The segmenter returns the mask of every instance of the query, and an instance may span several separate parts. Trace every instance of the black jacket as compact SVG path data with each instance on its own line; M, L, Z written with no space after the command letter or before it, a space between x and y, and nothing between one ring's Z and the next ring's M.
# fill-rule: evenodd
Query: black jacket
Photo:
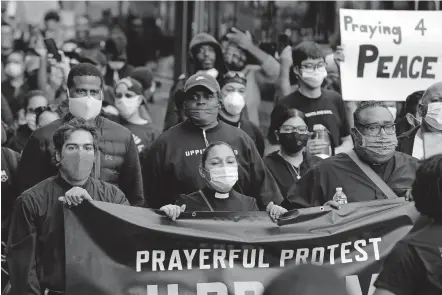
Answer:
M402 134L397 138L398 142L397 151L402 152L409 155L412 155L413 153L414 140L416 135L420 128L420 125Z
M272 174L275 179L284 198L288 196L287 195L288 191L293 184L298 181L297 175L292 165L285 160L279 155L279 151L275 151L264 158L264 162ZM304 159L300 166L300 170L299 172L301 177L314 165L322 160L322 158L312 155L307 154L309 153L304 152Z
M188 194L203 188L205 184L199 173L199 167L201 155L206 147L203 130L189 121L186 121L177 125L160 135L144 157L143 170L144 187L146 194L146 204L151 208L159 208L164 205L174 203L180 194ZM231 145L235 152L239 166L239 180L233 188L242 194L255 198L260 208L265 208L271 200L276 204L282 203L282 197L276 182L262 160L251 138L241 129L220 122L213 128L205 131L207 142L223 141Z
M133 206L142 206L144 202L143 186L138 151L130 131L126 128L110 120L99 116L95 120L99 133L100 171L99 179L115 185L121 189ZM68 115L45 126L34 131L22 152L22 159L19 166L19 178L21 182L21 191L28 189L43 180L58 173L55 163L55 148L53 142L53 135L58 128L66 121L73 117L69 113Z

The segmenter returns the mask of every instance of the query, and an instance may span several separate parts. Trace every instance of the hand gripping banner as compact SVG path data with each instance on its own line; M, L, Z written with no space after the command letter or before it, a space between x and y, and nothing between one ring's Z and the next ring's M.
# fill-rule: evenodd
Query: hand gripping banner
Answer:
M276 225L265 212L185 212L175 222L165 217L162 212L146 209L99 202L85 202L77 208L65 210L66 274L66 294L105 294L182 295L186 294L209 295L242 295L261 294L266 283L280 271L288 265L310 263L333 267L341 274L352 294L369 295L374 291L372 284L380 270L383 260L394 245L410 231L419 216L413 204L400 199L347 204L339 210L333 210L328 207L320 207L291 211Z

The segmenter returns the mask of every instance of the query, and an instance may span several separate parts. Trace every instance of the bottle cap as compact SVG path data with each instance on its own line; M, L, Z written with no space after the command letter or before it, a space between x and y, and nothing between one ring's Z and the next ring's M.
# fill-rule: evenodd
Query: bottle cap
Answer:
M338 192L342 192L342 188L341 187L337 187L339 188L336 188L337 193Z

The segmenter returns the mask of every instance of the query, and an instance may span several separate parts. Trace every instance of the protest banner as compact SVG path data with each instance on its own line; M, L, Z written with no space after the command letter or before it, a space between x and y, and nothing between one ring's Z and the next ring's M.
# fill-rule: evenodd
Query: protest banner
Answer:
M382 261L397 241L408 233L419 216L412 203L398 199L348 204L339 210L333 210L328 207L320 207L291 211L275 225L266 212L186 212L175 222L164 216L162 212L147 209L97 202L85 202L79 207L65 210L66 274L66 294L132 294L155 295L161 294L176 295L191 294L206 295L210 294L227 295L261 294L266 283L276 274L289 265L309 263L334 267L346 282L353 295L369 295L374 291L372 285L378 274Z
M353 101L375 100L382 101L405 101L406 97L415 91L424 90L437 81L442 81L442 37L442 11L396 11L358 10L340 9L340 22L341 42L344 48L345 60L340 67L343 99Z

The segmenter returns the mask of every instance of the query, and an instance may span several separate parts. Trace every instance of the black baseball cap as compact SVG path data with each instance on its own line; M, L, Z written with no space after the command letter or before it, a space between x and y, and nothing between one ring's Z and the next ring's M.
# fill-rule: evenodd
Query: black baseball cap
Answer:
M208 89L213 92L220 92L220 88L219 84L215 78L207 74L203 73L197 73L189 78L186 82L184 86L184 92L188 92L191 89L197 86L202 86Z

